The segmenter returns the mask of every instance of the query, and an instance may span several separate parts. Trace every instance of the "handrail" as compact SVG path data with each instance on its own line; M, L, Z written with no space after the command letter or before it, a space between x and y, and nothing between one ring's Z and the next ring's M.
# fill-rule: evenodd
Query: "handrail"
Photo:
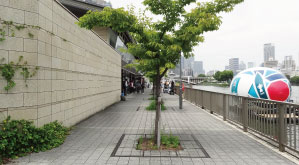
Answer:
M291 105L299 106L299 104L288 102L286 102L271 100L259 98L249 97L243 96L239 96L235 94L225 93L218 92L206 90L200 89L198 89L187 87L184 88L199 90L213 93L226 94L224 95L237 96L243 98L248 98L258 100L267 101L280 104L280 103L284 104Z
M277 101L240 96L232 94L222 93L211 91L191 88L186 86L183 95L184 99L189 101L197 106L199 106L204 109L210 111L211 114L216 113L222 116L224 121L228 120L242 126L244 131L246 132L250 130L270 140L279 145L279 150L283 152L286 151L298 157L299 157L299 104L289 103ZM178 93L179 88L176 85L175 90Z

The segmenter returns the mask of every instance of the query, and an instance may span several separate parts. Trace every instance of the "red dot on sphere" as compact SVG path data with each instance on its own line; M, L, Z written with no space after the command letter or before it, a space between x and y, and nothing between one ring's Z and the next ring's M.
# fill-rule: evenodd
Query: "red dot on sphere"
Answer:
M267 90L268 90L268 93L271 100L282 101L286 101L289 96L290 92L289 87L285 82L281 81L277 81L272 83L271 83Z

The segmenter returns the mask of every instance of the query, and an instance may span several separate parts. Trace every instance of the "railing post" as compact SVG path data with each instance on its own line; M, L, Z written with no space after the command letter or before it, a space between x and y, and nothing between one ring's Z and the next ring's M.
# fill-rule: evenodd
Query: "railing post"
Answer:
M243 123L243 130L244 132L248 132L248 98L243 97L242 100L242 115L243 121L242 119Z
M189 88L189 94L188 98L189 96L188 100L192 103L192 98L191 100L192 96L192 88Z
M195 94L196 92L195 97L195 105L198 106L199 106L199 90L196 90Z
M285 151L286 139L286 131L285 120L284 122L286 108L284 104L277 104L278 116L278 137L279 147L279 151L283 152Z
M204 101L204 91L201 91L201 95L202 103L201 105L202 109L205 109L204 104L205 106Z
M227 98L226 94L223 94L223 120L226 121L226 116L227 118L226 114L227 116L227 103L226 96Z
M185 93L184 91L185 95L184 93L184 99L189 100L190 93L189 88L185 88Z
M210 92L210 114L213 114L212 105L212 97L213 95L212 94L214 93Z
M190 86L191 93L190 102L193 103L195 102L193 102L194 96L194 88L193 90Z
M194 96L193 100L195 105L197 105L196 102L197 104L196 100L197 90L193 89L194 91Z

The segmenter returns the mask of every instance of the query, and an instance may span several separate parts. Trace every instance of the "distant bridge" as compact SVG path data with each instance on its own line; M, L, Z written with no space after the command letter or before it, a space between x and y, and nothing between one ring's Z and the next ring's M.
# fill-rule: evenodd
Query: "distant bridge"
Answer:
M205 80L208 80L208 77L193 77L189 76L185 77L186 76L182 77L182 82L188 83L189 84L196 85L201 83ZM178 80L179 80L179 77L176 77L173 79Z

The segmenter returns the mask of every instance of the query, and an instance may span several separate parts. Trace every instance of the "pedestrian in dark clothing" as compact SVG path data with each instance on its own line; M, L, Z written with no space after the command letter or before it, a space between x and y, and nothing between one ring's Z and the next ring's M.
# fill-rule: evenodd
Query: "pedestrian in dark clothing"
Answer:
M145 94L144 93L144 91L145 85L144 78L142 78L141 81L141 93Z
M125 79L124 88L124 95L126 96L128 92L128 81L129 80Z
M130 93L133 93L134 91L134 82L132 80L130 83Z
M174 81L171 81L171 87L170 94L174 94Z
M122 82L122 92L125 97L126 93L126 88L125 83L127 82L123 81Z
M139 81L137 81L136 84L136 90L138 94L141 89L141 85Z

